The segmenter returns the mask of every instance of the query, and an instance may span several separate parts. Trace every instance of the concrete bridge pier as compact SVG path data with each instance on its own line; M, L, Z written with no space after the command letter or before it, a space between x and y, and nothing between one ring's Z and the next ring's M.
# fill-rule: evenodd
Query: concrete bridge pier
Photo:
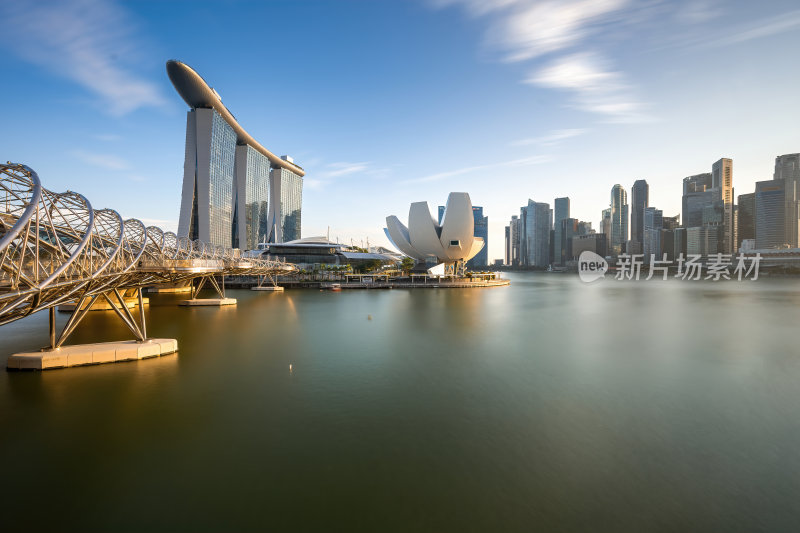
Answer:
M237 300L233 298L226 298L224 290L224 274L222 277L222 284L218 283L214 275L202 276L197 286L192 285L191 299L181 301L178 305L185 306L219 306L236 305ZM207 280L218 294L220 298L197 298L198 294L205 284Z
M12 370L39 370L135 360L169 354L177 351L177 339L147 338L146 322L141 288L136 289L139 309L139 321L135 319L118 288L92 296L84 295L79 298L71 315L60 334L57 334L55 305L49 308L49 333L50 345L36 352L24 352L11 355L7 361L7 369ZM65 346L66 341L101 296L137 338L133 340Z

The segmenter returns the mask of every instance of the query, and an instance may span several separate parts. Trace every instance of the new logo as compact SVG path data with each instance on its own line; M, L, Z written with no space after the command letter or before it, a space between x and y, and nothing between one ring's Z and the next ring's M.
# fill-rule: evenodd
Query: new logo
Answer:
M603 257L591 251L582 251L579 257L578 264L578 273L581 280L588 283L604 277L604 276L608 269L608 264Z

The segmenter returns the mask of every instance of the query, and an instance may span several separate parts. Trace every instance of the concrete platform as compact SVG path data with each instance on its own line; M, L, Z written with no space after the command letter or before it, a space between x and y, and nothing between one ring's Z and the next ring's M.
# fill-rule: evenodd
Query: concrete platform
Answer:
M236 305L237 301L235 298L209 298L205 299L196 299L184 300L178 303L183 306L219 306Z
M193 288L189 285L180 286L168 285L160 286L160 285L146 287L146 291L150 293L190 293Z
M255 287L251 287L251 290L256 291L263 291L282 292L284 291L284 287L280 286L257 286Z
M94 303L90 309L90 311L113 311L111 305L104 299L98 298ZM74 312L77 306L77 302L73 301L56 307L59 312ZM125 304L130 310L138 306L138 298L124 298ZM148 305L149 303L149 298L145 297L143 299L143 304ZM88 302L84 303L84 308L88 303Z
M126 341L64 346L52 351L44 351L19 353L8 356L7 365L8 370L39 370L135 360L160 356L177 352L177 339L154 339L141 343L134 340Z

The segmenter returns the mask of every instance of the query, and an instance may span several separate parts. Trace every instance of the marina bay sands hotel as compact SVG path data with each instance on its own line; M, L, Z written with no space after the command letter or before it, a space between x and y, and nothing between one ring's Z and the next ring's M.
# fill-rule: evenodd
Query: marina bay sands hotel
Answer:
M167 62L167 73L177 91L190 108L187 119L185 162L178 235L230 248L254 250L260 242L286 242L300 238L303 177L305 173L289 156L276 156L251 137L239 124L222 102L218 93L205 82L201 76L186 64L172 60Z

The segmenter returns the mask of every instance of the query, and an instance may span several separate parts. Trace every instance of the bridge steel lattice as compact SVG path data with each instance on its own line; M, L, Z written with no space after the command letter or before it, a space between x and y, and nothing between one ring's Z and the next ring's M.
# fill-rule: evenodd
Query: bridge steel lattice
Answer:
M134 219L124 220L117 211L110 209L95 210L84 196L75 192L54 193L42 187L37 173L23 164L0 164L0 326L44 309L50 309L50 349L59 348L98 298L103 298L140 341L147 339L141 290L145 286L166 283L186 283L198 278L208 281L224 297L224 284L220 287L214 277L229 275L269 276L290 273L296 269L290 264L243 256L240 251L189 240ZM54 306L77 300L74 311L58 338L55 333ZM121 291L136 291L139 301L139 320L135 319L126 305Z

